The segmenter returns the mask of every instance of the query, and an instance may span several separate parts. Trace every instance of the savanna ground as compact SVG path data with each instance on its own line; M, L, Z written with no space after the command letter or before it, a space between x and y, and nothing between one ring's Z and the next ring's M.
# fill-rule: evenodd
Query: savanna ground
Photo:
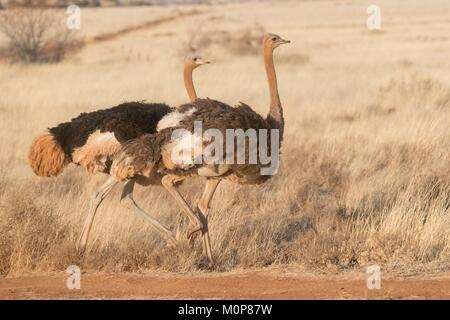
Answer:
M0 298L72 297L77 298L107 297L282 298L390 298L431 297L450 298L450 64L450 4L447 0L377 1L382 11L382 31L368 32L366 8L372 1L341 1L289 1L201 6L83 8L81 31L87 45L60 63L34 65L0 62L0 276ZM168 249L157 233L137 216L118 205L120 187L101 205L85 257L78 256L74 247L91 194L106 177L88 175L72 165L60 176L49 180L34 176L27 163L28 146L35 135L84 111L90 111L132 100L164 101L174 106L187 100L181 77L182 62L190 47L214 64L196 70L194 78L199 96L216 98L232 105L242 100L264 115L268 109L268 94L260 50L260 36L264 30L277 33L293 42L277 50L275 59L281 97L285 111L286 129L279 173L264 185L239 187L226 182L220 185L211 205L210 230L216 262L214 268L205 267L200 240L191 251L183 241L178 249ZM162 188L138 188L135 200L168 225L174 228L181 219L178 208ZM65 290L65 269L74 263L82 268L86 281L80 294ZM383 292L367 293L364 275L369 264L382 266ZM202 189L202 179L186 182L181 188L190 203L195 203ZM178 16L162 23L148 23L168 16ZM249 290L232 290L240 284ZM271 287L276 294L264 295ZM202 284L211 283L209 292Z

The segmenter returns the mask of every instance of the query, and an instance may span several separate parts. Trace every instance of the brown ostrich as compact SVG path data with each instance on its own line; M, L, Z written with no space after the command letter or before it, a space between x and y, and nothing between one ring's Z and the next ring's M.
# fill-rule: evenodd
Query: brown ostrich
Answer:
M248 106L242 103L236 107L232 107L218 101L207 99L199 99L193 102L180 106L178 110L194 110L192 114L182 119L176 127L166 128L154 134L147 134L126 143L114 157L111 169L111 175L121 181L133 179L126 184L131 186L136 177L149 177L163 174L162 184L182 207L189 218L192 226L188 233L189 242L192 242L197 232L202 231L204 248L209 261L213 262L207 222L210 201L219 183L223 179L240 184L257 184L262 183L269 179L272 175L263 175L260 170L267 166L259 160L255 163L250 163L248 159L252 150L250 146L245 146L245 154L246 160L242 165L233 160L231 164L226 163L198 164L191 151L189 161L181 161L173 158L173 152L175 148L179 149L181 144L186 143L186 139L173 139L174 130L183 129L190 134L189 138L195 141L199 139L204 147L207 143L202 136L197 136L194 129L196 123L201 122L204 131L211 129L219 130L225 137L227 129L240 129L246 132L250 129L265 133L270 146L273 131L279 134L279 144L283 138L284 124L283 111L279 96L276 75L273 60L273 50L282 44L290 42L274 34L265 34L263 41L263 47L264 59L270 94L270 106L268 115L265 119ZM176 188L176 183L194 175L207 177L207 184L198 204L198 216L194 213ZM126 185L121 199L128 197ZM260 151L262 147L258 141L256 148ZM206 148L202 148L202 157ZM228 152L224 147L223 153Z
M174 120L174 114L179 114L175 109L162 103L127 102L114 107L82 114L70 121L49 129L34 139L30 147L28 156L30 165L35 174L42 177L51 177L60 174L70 162L85 168L87 172L93 174L101 172L109 175L113 154L118 151L123 144L142 135L156 133L161 121L170 126L170 119ZM98 208L117 182L114 178L110 177L103 185L94 192L89 209L77 246L80 251L84 250L95 215ZM197 98L192 81L192 73L194 69L209 62L197 56L185 59L184 76L185 86L189 97L194 100ZM141 209L136 206L145 219L150 221L157 229L164 230L170 243L176 243L171 233L167 233L165 228L149 216Z

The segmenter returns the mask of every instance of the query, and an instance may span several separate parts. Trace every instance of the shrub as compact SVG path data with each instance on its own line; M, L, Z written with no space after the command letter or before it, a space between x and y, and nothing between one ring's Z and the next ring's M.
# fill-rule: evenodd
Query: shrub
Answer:
M67 28L62 17L56 10L36 8L16 8L3 11L0 15L0 31L4 33L8 40L8 45L4 53L13 61L21 61L27 63L54 62L60 61L65 57L67 53L79 47L80 43L76 38L73 32Z

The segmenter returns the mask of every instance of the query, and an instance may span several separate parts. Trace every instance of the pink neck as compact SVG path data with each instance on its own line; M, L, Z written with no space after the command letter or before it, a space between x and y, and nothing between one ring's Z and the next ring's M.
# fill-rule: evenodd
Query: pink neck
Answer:
M264 60L270 95L270 107L269 112L267 118L274 128L280 129L280 137L281 139L284 127L283 110L281 104L278 91L277 80L273 59L273 49L269 46L264 47Z
M185 87L189 97L190 101L193 102L197 99L197 95L194 87L192 75L193 71L193 67L191 65L187 64L186 63L184 70L184 81Z

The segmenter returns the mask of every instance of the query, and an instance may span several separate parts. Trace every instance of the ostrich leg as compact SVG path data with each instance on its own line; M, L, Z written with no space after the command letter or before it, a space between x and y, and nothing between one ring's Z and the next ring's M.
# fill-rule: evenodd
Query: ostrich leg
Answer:
M201 197L197 206L204 225L202 230L203 246L204 251L210 263L213 263L213 260L211 247L208 226L208 216L210 207L209 206L211 200L216 190L216 189L220 182L217 178L213 180L207 180L204 191Z
M163 186L174 198L182 208L184 213L185 213L193 226L188 232L188 241L190 245L192 245L193 237L192 237L195 232L202 230L203 224L199 218L192 210L189 206L186 201L176 188L174 184L185 179L185 177L170 174L164 176L161 181Z
M95 191L92 197L89 210L85 220L83 228L77 242L77 248L80 252L84 251L93 222L98 208L102 202L107 196L117 182L114 178L110 177L100 188Z
M136 204L132 196L135 183L134 179L127 182L126 183L122 192L120 203L126 207L133 210L139 214L166 238L169 246L175 247L177 244L176 240L173 235L172 231L167 228L155 219L153 218L145 211Z

